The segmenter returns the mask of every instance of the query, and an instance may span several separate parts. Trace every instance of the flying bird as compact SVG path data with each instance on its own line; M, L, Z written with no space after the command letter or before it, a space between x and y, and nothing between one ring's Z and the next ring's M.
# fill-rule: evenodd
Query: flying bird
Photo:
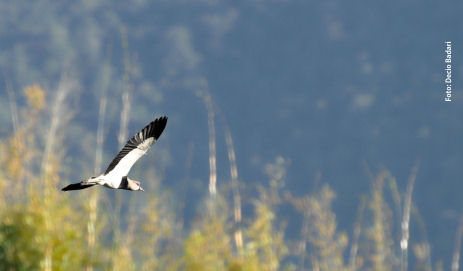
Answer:
M110 164L104 173L97 177L93 177L78 183L71 184L61 189L62 191L79 190L94 186L95 185L102 185L109 188L116 189L122 189L136 191L144 191L139 182L126 177L132 167L140 157L142 157L157 140L162 133L167 123L167 117L163 116L153 121L132 137L127 142Z

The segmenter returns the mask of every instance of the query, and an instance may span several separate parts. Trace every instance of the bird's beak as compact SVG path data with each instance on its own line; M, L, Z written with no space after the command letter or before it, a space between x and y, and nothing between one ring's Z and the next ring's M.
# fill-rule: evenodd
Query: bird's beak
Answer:
M140 191L144 192L145 190L141 187L140 186Z

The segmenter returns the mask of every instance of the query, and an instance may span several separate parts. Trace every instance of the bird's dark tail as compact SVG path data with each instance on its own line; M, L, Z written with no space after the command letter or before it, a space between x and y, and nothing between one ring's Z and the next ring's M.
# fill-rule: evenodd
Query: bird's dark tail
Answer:
M80 182L81 183L74 183L67 186L61 189L61 191L62 191L79 190L91 187L95 185L96 184L84 184Z

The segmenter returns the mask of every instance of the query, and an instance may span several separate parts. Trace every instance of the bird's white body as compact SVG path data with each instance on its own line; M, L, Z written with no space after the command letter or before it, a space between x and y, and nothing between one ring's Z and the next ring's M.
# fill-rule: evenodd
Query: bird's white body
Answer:
M118 188L122 180L122 178L111 176L113 175L105 175L103 174L97 177L92 177L87 180L83 181L83 183L88 184L96 184L104 186L109 188L116 189Z

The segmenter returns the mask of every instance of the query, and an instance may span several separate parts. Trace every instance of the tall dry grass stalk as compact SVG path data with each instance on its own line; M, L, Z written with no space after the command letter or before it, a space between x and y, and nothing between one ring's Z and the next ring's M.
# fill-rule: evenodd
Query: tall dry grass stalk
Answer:
M94 173L102 172L102 163L104 139L105 122L106 118L107 104L107 93L110 77L110 66L109 61L105 61L103 69L100 101L99 104L99 109L95 152ZM89 218L87 224L87 246L90 251L94 250L96 239L96 224L98 215L97 208L100 193L95 189L90 191L90 198L88 202L88 210ZM88 271L92 271L94 266L90 263L94 261L94 254L90 254L91 259L85 268ZM108 48L108 53L110 56L110 48Z
M215 198L216 194L217 177L216 164L216 141L215 124L214 120L215 116L214 108L210 94L208 91L204 91L203 97L206 107L208 114L208 123L209 145L209 167L210 171L209 178L209 192L212 198Z
M77 87L77 82L65 74L63 74L58 87L54 96L54 99L52 107L51 116L50 126L47 130L48 132L45 137L45 146L44 153L42 161L41 170L41 174L45 176L49 173L50 158L50 154L55 151L54 147L55 147L56 138L58 130L64 123L68 122L71 118L73 113L67 103L66 99L71 91L75 90Z
M56 142L61 142L63 134L57 132L71 119L73 112L69 108L67 100L69 93L76 89L77 85L76 81L64 74L63 74L57 89L52 98L53 98L50 115L50 126L46 129L47 133L45 135L45 147L43 153L41 164L41 176L45 183L40 186L43 187L43 199L46 206L49 206L47 201L51 198L50 196L51 190L55 190L56 185L59 181L57 177L53 177L51 173L53 170L52 166L55 162L52 157L58 157L61 150L57 148ZM47 218L45 221L49 221Z
M208 116L209 153L209 167L210 171L209 178L209 194L213 200L216 196L217 190L216 185L217 187L216 144L215 116L218 115L221 117L227 150L227 154L230 166L231 185L233 196L233 202L234 210L233 215L236 228L234 235L234 241L239 255L241 255L243 251L243 233L241 228L242 218L241 196L240 195L238 177L238 168L236 162L236 156L233 144L232 136L227 124L224 116L216 106L207 88L207 83L205 83L204 90L200 91L198 95L202 98L207 110Z
M358 269L357 266L358 259L359 243L360 237L362 230L363 215L366 207L367 201L365 197L362 197L359 208L357 214L357 218L354 226L353 233L352 242L349 255L349 269L350 271L354 271Z
M50 125L47 130L48 132L45 137L45 145L41 167L41 174L42 178L46 182L41 186L44 187L43 194L44 206L45 206L43 214L45 223L45 228L46 232L51 232L52 225L50 225L51 220L48 206L50 197L51 189L55 189L55 185L57 184L58 180L52 177L51 170L52 161L50 156L57 157L57 155L53 153L59 151L56 148L55 142L57 142L58 130L72 117L72 111L69 110L66 99L69 93L76 88L77 85L75 81L66 75L63 74L54 98L53 104L52 104ZM52 271L52 248L48 247L45 251L44 266L44 271Z
M401 231L402 235L400 243L401 253L401 271L408 271L408 252L409 232L410 216L412 201L412 196L414 185L420 162L418 159L412 169L408 182L404 199L403 215L401 223Z
M234 235L235 244L238 251L238 255L242 255L243 251L243 235L241 226L242 222L242 216L241 197L239 189L238 172L236 161L236 157L233 144L231 133L224 120L224 128L225 138L230 166L230 172L232 188L233 195L234 213L234 220L236 227Z
M458 271L459 269L459 263L461 252L461 243L463 235L463 215L459 218L459 222L455 239L454 248L451 266L451 270L454 271Z
M120 118L120 126L118 134L118 141L119 149L123 147L128 137L128 128L130 116L132 98L133 86L131 82L131 75L132 73L130 61L131 60L127 33L126 27L121 27L121 40L123 51L124 73L123 80L122 100ZM121 216L122 200L121 193L115 193L115 208L113 217L114 219L114 226L113 230L114 234L115 252L112 260L114 264L114 270L121 270L117 268L116 269L117 263L121 261L120 257L126 258L127 261L131 260L127 246L128 239L132 238L131 236L125 235L126 240L122 240L120 232L121 227L120 220Z

